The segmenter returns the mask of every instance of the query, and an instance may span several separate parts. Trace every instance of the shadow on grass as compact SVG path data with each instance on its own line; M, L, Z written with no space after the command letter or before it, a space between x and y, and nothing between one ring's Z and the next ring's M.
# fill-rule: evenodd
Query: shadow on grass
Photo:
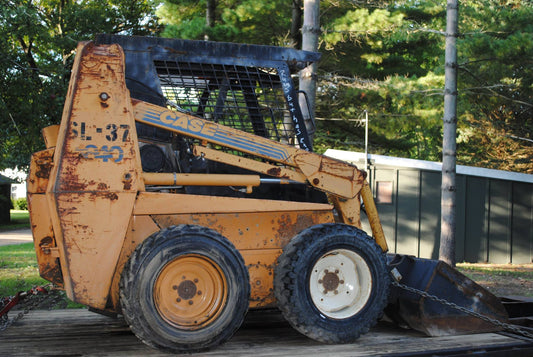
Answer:
M10 223L0 225L0 232L21 229L30 228L29 213L28 211L14 210L10 210Z

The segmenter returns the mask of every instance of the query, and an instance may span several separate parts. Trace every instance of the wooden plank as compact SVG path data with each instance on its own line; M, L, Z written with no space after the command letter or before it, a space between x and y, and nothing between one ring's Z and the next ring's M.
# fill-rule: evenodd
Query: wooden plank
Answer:
M521 340L493 333L460 336L428 337L411 330L405 330L383 322L359 339L356 343L341 345L327 345L311 340L300 334L285 323L277 312L250 312L242 327L229 342L211 351L197 354L203 356L253 356L257 357L276 356L373 356L404 353L415 353L428 350L453 349L464 347L495 346L510 344L526 344ZM52 355L89 356L99 355L114 356L167 356L169 355L146 346L135 337L122 319L113 319L81 309L69 310L33 311L0 334L0 356L48 356Z

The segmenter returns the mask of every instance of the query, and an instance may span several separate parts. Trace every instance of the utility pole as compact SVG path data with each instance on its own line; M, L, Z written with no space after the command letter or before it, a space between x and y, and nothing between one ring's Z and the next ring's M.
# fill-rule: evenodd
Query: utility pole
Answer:
M455 242L456 220L456 141L457 119L457 51L456 42L458 30L458 0L447 0L447 16L445 56L445 79L444 102L443 133L442 181L441 192L441 233L440 240L439 259L455 267Z
M315 129L314 115L316 92L317 68L317 64L313 63L300 72L299 85L299 89L307 94L307 103L304 96L300 95L299 101L307 131L311 142L312 142ZM317 52L318 48L318 41L320 33L319 16L319 0L304 0L304 19L302 29L302 50Z

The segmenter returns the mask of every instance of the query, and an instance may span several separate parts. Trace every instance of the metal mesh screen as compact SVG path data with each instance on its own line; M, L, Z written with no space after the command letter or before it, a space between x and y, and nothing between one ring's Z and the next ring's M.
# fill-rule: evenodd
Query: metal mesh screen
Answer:
M184 110L198 116L221 124L280 142L294 145L294 132L290 113L287 107L281 86L280 79L275 69L217 64L165 61L154 61L156 70L159 77L164 96Z

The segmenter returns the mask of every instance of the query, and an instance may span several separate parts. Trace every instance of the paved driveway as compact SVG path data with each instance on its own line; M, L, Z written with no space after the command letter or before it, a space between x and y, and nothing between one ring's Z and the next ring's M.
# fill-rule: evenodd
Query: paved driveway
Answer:
M28 227L28 229L24 229L8 231L0 232L0 246L5 245L18 244L25 243L34 241L33 240L31 231Z

